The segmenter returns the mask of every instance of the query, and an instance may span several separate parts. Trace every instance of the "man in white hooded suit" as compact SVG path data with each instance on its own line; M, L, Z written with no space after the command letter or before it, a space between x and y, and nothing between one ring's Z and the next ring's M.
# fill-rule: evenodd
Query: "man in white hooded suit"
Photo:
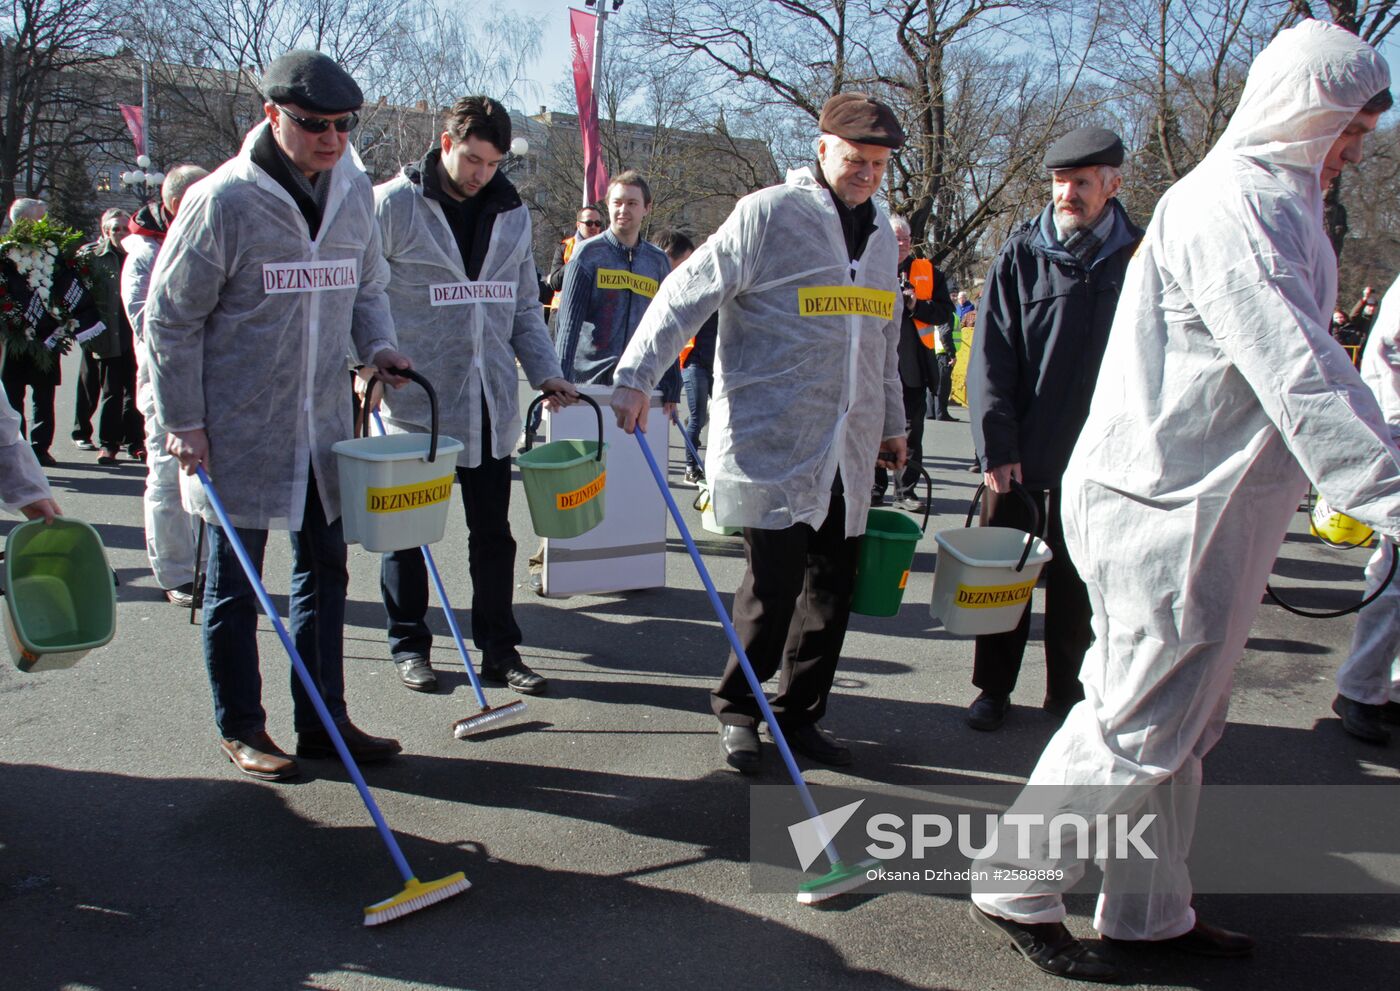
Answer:
M1063 480L1066 544L1089 590L1095 639L1080 673L1087 694L1052 738L1011 812L1094 815L1158 811L1154 860L1107 861L1093 925L1105 937L1207 956L1247 956L1253 941L1196 920L1187 865L1201 781L1201 760L1223 731L1232 680L1276 555L1309 478L1329 502L1391 538L1400 531L1400 456L1373 397L1327 330L1336 294L1336 260L1323 226L1323 192L1345 166L1360 161L1362 140L1390 105L1388 65L1371 47L1338 27L1310 21L1281 33L1256 59L1229 128L1202 163L1163 197L1127 273L1088 421ZM1118 969L1068 933L1062 896L1084 873L1073 842L1055 850L1039 835L1023 860L1004 818L996 851L973 866L1041 870L1058 880L974 885L972 916L986 931L1009 939L1035 965L1056 975L1090 980L1118 980Z

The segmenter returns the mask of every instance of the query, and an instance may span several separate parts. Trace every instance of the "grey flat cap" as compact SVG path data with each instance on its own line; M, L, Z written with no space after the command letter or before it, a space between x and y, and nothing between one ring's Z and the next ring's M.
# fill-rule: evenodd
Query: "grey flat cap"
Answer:
M1096 127L1080 127L1064 135L1049 146L1044 157L1044 168L1051 170L1103 165L1118 167L1122 165L1125 156L1124 147L1118 135L1112 131Z
M341 113L358 109L364 102L363 93L351 76L333 60L322 53L306 50L293 50L279 57L269 65L262 79L261 87L264 98L275 103L291 103L316 113Z

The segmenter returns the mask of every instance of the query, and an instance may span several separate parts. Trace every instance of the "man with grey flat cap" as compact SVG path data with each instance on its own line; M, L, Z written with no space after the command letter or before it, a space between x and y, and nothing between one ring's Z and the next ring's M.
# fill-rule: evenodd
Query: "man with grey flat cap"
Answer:
M1035 507L1054 557L1045 569L1045 642L1047 684L1043 707L1060 719L1085 695L1077 677L1091 638L1089 596L1065 548L1060 516L1060 483L1072 449L1085 424L1127 264L1143 234L1116 200L1125 148L1117 134L1102 128L1081 126L1049 145L1043 162L1051 178L1052 200L1040 215L1015 229L992 263L986 280L967 375L970 419L977 453L990 501L988 525L1031 530L1036 523L1025 500L1011 490L1023 485ZM1028 607L1014 631L976 637L973 683L981 692L966 715L972 729L996 730L1006 717L1028 637L1031 611Z
M714 394L705 472L719 523L743 528L748 568L733 599L733 625L760 682L782 670L771 708L793 750L830 766L851 764L851 752L820 727L847 630L860 538L866 526L869 480L879 451L898 469L906 459L905 413L897 360L901 318L897 244L887 219L872 199L904 134L891 108L862 93L847 92L829 99L820 114L816 163L789 173L785 183L745 196L716 233L665 280L615 369L612 407L623 430L646 425L647 397L686 341L718 309ZM745 774L760 767L759 709L733 652L711 699L726 763Z
M376 366L397 386L405 381L387 371L412 366L398 349L386 291L388 267L382 253L370 179L345 151L363 94L346 71L320 52L292 51L270 64L262 81L265 116L246 137L241 153L188 190L152 271L145 322L157 419L168 428L168 448L188 475L204 465L256 567L261 568L269 530L289 531L292 548L290 626L296 645L352 754L362 762L398 753L397 741L371 736L350 722L345 701L342 640L348 574L334 443L352 435L346 359ZM194 484L183 486L187 510L202 513L210 525L207 581L203 609L203 644L223 753L241 772L270 781L296 776L297 764L268 737L261 699L255 597L225 535ZM291 676L297 757L330 758L337 754L298 678Z

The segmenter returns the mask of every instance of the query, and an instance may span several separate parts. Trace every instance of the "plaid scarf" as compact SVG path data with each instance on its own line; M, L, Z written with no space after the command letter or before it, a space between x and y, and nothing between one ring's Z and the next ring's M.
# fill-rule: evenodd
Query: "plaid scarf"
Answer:
M1078 228L1060 237L1062 246L1079 260L1085 269L1091 268L1102 246L1112 232L1114 220L1114 212L1110 203L1104 210L1102 215L1091 228Z

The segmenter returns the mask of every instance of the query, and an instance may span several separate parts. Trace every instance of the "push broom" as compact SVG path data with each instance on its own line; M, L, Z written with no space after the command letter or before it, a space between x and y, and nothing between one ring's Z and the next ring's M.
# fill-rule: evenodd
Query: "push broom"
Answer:
M762 687L742 646L689 530L644 436L645 432L639 422L634 434L664 500L676 524L708 595L710 601L737 659L809 818L817 832L830 866L829 873L800 885L796 900L802 904L814 904L859 887L866 881L866 872L878 862L874 859L849 864L841 859L768 702Z
M365 907L364 925L377 925L408 914L466 891L471 885L461 871L434 881L419 881L407 861L371 793L342 736L272 602L265 587L202 464L197 467L197 474L208 496L209 502L264 611L269 618L289 655L295 671L336 749L394 862L404 881L404 889L395 896Z
M479 679L474 669L463 637L429 546L423 544L420 549L431 577L471 685L480 706L478 713L456 721L453 725L453 736L459 740L517 721L523 717L527 708L525 700L513 700L504 705L493 707L489 706ZM381 436L387 432L377 409L372 414L378 432Z

